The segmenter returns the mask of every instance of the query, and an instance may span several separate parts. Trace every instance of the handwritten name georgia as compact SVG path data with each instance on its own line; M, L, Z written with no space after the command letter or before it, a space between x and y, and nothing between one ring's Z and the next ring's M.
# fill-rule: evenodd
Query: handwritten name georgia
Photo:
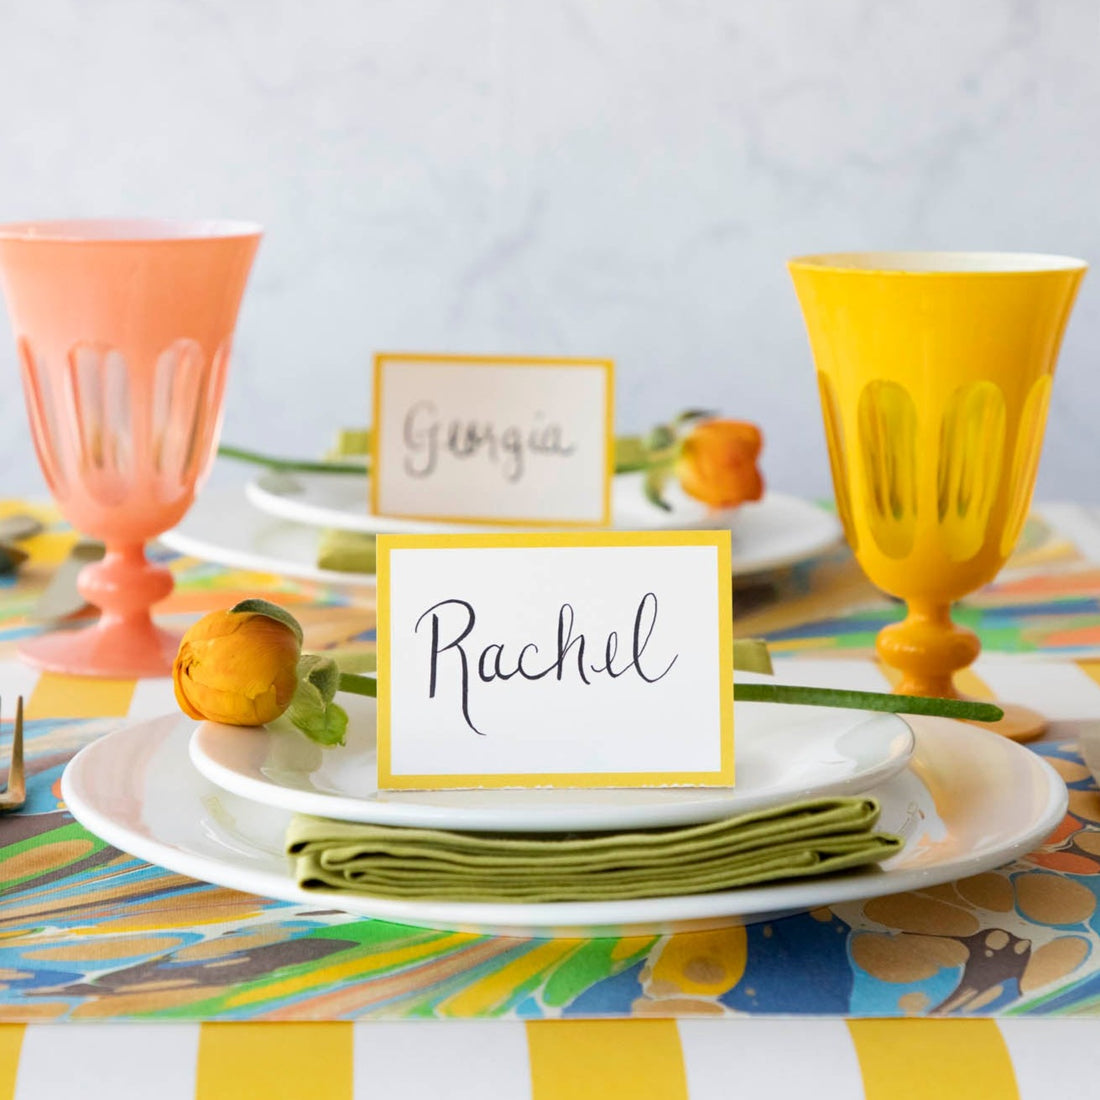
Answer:
M565 441L561 424L538 422L542 414L535 414L536 423L525 433L518 425L500 427L488 422L464 421L457 419L446 421L439 418L435 404L429 400L421 400L410 406L404 420L403 437L407 452L404 461L405 470L412 477L427 478L436 470L442 452L458 459L468 459L483 454L494 464L499 463L506 481L517 482L522 478L526 468L528 455L568 457L576 448Z
M656 626L658 614L658 598L653 592L647 592L639 601L633 621L629 658L616 667L619 656L619 633L613 630L608 633L602 647L602 663L588 660L589 641L583 633L574 633L575 613L571 604L563 603L558 611L554 655L547 665L536 642L521 644L513 657L506 657L506 643L492 642L471 654L463 644L475 629L477 619L474 607L467 601L456 598L443 600L429 607L416 621L414 632L418 634L425 623L430 626L429 698L435 698L440 687L442 658L449 653L452 659L448 663L457 674L456 688L464 720L472 732L485 736L471 717L471 677L483 684L509 680L518 675L526 681L538 681L553 675L560 683L570 668L584 685L592 685L591 677L604 676L616 679L631 672L649 685L658 682L668 674L679 658L677 653L659 673L643 665L643 658Z

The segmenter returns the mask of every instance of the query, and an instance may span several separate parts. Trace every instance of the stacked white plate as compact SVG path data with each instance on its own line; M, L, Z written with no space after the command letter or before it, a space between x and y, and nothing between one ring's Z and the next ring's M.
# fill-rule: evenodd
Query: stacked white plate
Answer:
M256 894L405 924L505 935L557 937L662 933L762 920L799 910L925 887L990 870L1032 849L1054 829L1066 812L1065 784L1042 758L977 726L946 720L923 720L913 729L897 716L843 710L744 703L736 705L737 788L730 790L681 789L379 792L375 783L374 701L349 696L351 719L347 746L323 750L292 729L246 729L196 723L176 715L122 728L82 750L63 773L62 792L68 808L83 825L123 851L191 877ZM905 849L882 865L827 877L703 894L629 901L520 904L386 900L358 894L301 890L284 853L284 834L293 811L353 821L497 832L592 831L693 824L806 797L871 792L882 804L881 828L905 838Z
M365 533L443 533L475 530L469 526L411 521L376 515L369 511L368 479L364 475L323 474L262 475L249 482L242 493L239 487L211 488L203 492L180 525L160 537L160 541L178 552L237 568L276 573L304 580L343 585L373 582L373 576L320 569L316 564L322 530L335 529ZM667 497L672 511L664 512L645 499L641 474L616 476L613 483L612 530L730 529L733 537L733 570L735 577L746 577L805 561L838 544L842 533L836 518L806 500L768 492L761 501L715 512L671 488Z

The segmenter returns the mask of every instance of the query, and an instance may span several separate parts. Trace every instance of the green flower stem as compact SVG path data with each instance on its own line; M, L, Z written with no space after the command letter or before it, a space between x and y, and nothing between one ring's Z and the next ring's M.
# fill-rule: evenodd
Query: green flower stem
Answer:
M362 463L312 461L285 459L241 448L221 444L218 449L218 456L263 466L278 472L346 473L365 474L369 472L368 464Z
M738 683L734 691L737 701L774 703L834 707L953 718L972 721L995 722L1003 717L1003 711L993 704L967 700L950 699L764 683Z
M377 681L376 677L352 673L340 672L337 690L368 697L377 697Z
M737 683L735 690L737 701L834 707L885 712L945 717L975 721L994 722L1003 717L1003 711L994 704L972 701L765 683ZM339 690L370 697L377 696L377 678L350 673L340 673Z
M277 472L290 473L297 472L304 473L369 474L369 467L367 463L312 461L281 458L246 449L223 444L219 446L217 454L221 457L261 466ZM642 472L648 469L648 463L641 461L630 461L616 464L614 473L619 474Z

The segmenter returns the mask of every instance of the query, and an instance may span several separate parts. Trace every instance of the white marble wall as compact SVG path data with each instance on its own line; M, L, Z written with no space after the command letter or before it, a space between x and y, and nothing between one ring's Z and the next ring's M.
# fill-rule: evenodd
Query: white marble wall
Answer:
M242 314L225 418L226 440L306 454L323 448L333 425L367 420L369 353L378 348L609 355L619 361L619 424L639 428L685 405L708 405L761 422L767 433L766 469L772 486L804 494L828 493L824 446L806 340L783 262L792 253L835 248L900 247L1035 249L1100 259L1100 25L1095 0L314 0L41 0L0 2L0 218L116 213L258 218L268 229ZM1088 277L1063 349L1039 493L1099 500L1100 271ZM38 487L6 321L0 329L0 495Z

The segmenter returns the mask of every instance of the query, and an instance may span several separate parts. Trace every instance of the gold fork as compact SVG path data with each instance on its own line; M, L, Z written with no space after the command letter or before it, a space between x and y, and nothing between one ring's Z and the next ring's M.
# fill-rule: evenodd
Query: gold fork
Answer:
M23 807L26 799L23 753L23 699L20 695L17 700L11 751L11 757L7 782L4 790L0 795L0 813L15 811Z

